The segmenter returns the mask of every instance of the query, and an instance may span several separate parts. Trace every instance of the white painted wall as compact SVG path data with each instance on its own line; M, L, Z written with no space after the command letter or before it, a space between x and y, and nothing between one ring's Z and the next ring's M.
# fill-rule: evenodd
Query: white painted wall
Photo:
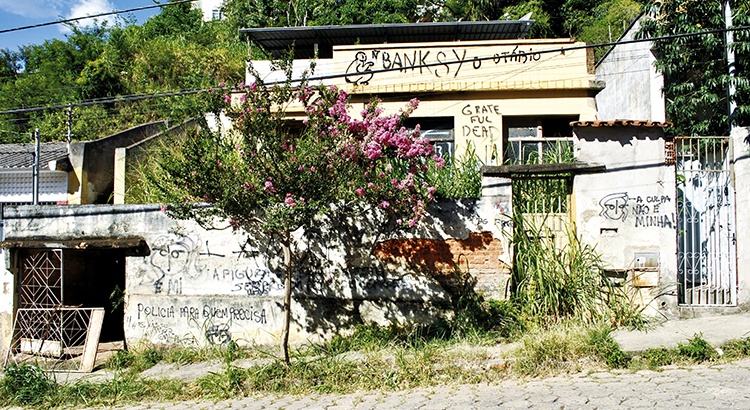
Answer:
M736 228L738 291L738 304L743 305L750 303L750 228L750 191L744 181L750 180L750 127L734 128L731 134L733 145L734 169L735 196L736 216L735 220Z
M202 345L224 341L226 336L241 344L276 344L281 333L283 284L279 245L271 238L223 229L206 229L193 222L172 219L156 205L18 207L6 211L6 238L16 240L42 238L113 238L138 236L144 238L151 250L148 256L130 256L126 258L125 336L129 345L144 341L159 344ZM373 214L356 220L322 221L320 226L336 226L335 230L320 228L310 232L311 242L300 245L296 254L303 258L295 272L295 299L293 306L292 344L319 339L358 323L424 323L438 318L449 299L440 277L414 267L399 251L409 248L408 240L431 244L442 250L438 258L474 233L485 233L487 238L498 238L501 234L494 224L497 208L490 198L483 200L437 202L421 229L402 234L384 232L381 218ZM475 248L461 250L461 258L485 291L502 295L507 277L501 269L500 252L487 256L490 249L499 250L499 240L491 240L483 257L472 258ZM0 313L12 311L12 297L0 296ZM5 330L11 318L1 316Z
M654 64L655 58L651 51L651 42L640 42L629 44L617 45L600 61L596 69L596 79L605 83L605 88L597 94L596 99L598 120L614 120L618 119L649 120L659 122L665 121L665 101L662 91L663 85L663 76L655 71ZM641 26L638 20L620 40L633 40Z
M605 266L613 270L627 271L633 281L632 269L637 266L636 256L655 253L658 257L658 277L653 277L652 286L643 288L642 296L646 303L668 286L676 287L677 270L676 251L676 233L677 225L674 166L665 164L664 134L660 128L619 127L580 127L575 129L575 152L578 161L605 165L606 172L575 176L574 182L575 220L577 231L584 242L596 245L596 250L601 253ZM659 299L667 304L659 306L664 314L675 314L676 297L665 296Z
M213 19L213 10L219 10L223 4L224 0L199 0L193 3L193 7L200 9L203 14L203 21L209 21Z

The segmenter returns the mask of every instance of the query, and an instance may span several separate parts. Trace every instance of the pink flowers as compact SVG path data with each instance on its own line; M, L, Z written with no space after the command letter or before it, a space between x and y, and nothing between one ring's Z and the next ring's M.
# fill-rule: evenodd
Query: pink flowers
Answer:
M275 187L274 187L272 182L269 180L264 182L264 191L272 193L275 193L276 191Z
M291 193L287 193L285 198L284 203L288 206L293 207L295 206L295 202Z
M401 111L388 114L377 102L366 105L360 116L353 116L347 93L334 87L314 88L304 84L289 93L289 98L300 101L303 106L303 120L292 127L282 111L285 105L276 99L271 88L249 84L236 98L222 90L217 95L232 105L226 112L234 121L237 139L226 147L230 154L211 159L225 161L216 172L224 173L226 168L235 166L234 177L242 181L235 186L243 201L254 202L254 206L268 207L267 212L280 212L273 217L282 224L311 213L300 212L300 207L310 207L318 213L323 204L349 191L357 201L370 201L380 209L399 218L402 226L415 226L423 217L426 203L436 195L435 188L423 183L423 173L431 166L442 166L444 160L437 155L429 141L421 138L419 128L405 128L401 123L418 107L419 101L413 98Z

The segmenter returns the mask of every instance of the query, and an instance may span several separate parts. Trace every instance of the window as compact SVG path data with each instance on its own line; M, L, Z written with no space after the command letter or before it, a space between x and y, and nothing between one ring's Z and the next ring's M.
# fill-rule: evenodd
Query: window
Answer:
M212 9L211 13L213 21L214 20L219 20L223 19L223 14L220 9Z
M454 117L411 117L406 119L404 126L413 129L419 124L420 126L420 134L422 138L429 139L436 151L441 157L448 158L453 157L454 153Z
M506 142L505 164L531 164L546 163L569 162L573 161L572 140L572 128L570 122L579 120L577 116L524 117L520 116L503 116L503 137Z

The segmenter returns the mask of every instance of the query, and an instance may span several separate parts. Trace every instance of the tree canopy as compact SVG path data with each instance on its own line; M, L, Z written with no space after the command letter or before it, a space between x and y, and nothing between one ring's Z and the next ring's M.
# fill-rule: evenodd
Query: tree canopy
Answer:
M177 97L130 101L129 96L210 88L220 81L235 85L244 79L247 46L239 35L238 28L252 27L507 19L517 19L532 12L532 37L573 37L589 43L599 43L617 39L623 31L644 8L645 0L441 0L424 3L418 0L378 0L364 3L351 0L227 0L223 6L224 20L202 21L200 12L186 3L167 6L140 26L125 17L109 25L86 27L71 26L71 33L63 40L53 39L40 44L22 46L15 50L0 50L0 111L102 100L113 102L74 108L73 134L76 140L96 139L145 122L168 119L177 120L197 114L193 97ZM750 112L750 82L745 75L748 59L748 30L735 32L736 78L727 75L722 34L716 34L659 42L655 46L659 70L665 75L668 117L677 124L676 132L686 134L723 134L727 133L726 88L730 82L736 86L737 124L746 126ZM644 35L656 36L723 28L721 1L672 0L658 3L660 9L648 8L658 17L645 24ZM46 140L64 140L66 132L65 109L50 110L0 115L0 128L4 141L28 140L30 131L38 127ZM734 1L735 26L748 24L748 2Z
M664 92L667 102L667 119L675 124L674 133L682 135L728 135L729 129L727 102L727 89L731 82L736 88L734 98L737 105L735 125L750 126L750 78L746 75L750 64L750 32L743 30L734 32L734 43L732 47L736 54L735 77L730 76L726 56L726 45L724 33L720 31L715 33L697 36L674 38L654 43L653 50L657 59L656 67L664 76ZM722 10L722 1L716 0L705 1L673 0L655 5L649 10L651 18L643 20L641 35L652 37L723 29L725 25ZM750 25L750 16L747 2L734 2L738 6L734 10L733 26Z

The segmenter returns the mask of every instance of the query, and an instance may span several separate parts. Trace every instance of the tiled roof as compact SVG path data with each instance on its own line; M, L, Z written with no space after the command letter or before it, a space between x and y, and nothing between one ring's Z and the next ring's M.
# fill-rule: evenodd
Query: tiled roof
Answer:
M570 127L622 127L626 126L643 127L656 127L665 128L674 126L671 122L658 122L643 120L629 120L617 119L619 120L595 121L575 121L570 123Z
M0 144L0 169L27 168L32 167L34 163L35 144L31 143L23 143L21 144ZM40 146L40 163L43 168L51 161L65 159L68 155L67 148L67 144L63 142L52 142L50 143L42 143Z

